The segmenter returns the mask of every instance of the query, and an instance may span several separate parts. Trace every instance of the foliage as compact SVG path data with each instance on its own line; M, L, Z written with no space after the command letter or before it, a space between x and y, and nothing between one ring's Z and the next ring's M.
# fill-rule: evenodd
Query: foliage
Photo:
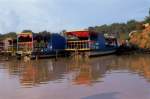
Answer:
M33 33L32 30L23 30L22 33Z
M150 23L150 16L147 16L145 19L144 23Z
M15 32L11 32L4 34L0 34L0 40L2 40L6 38L10 38L8 37L15 39L17 38L17 36Z
M101 26L89 27L89 30L91 30L91 29L97 32L102 33L112 34L119 35L125 34L125 35L130 33L130 32L135 30L139 30L139 31L143 29L142 22L140 22L133 20L131 20L126 23L114 23L110 25L106 25L106 24Z
M146 49L150 49L150 25L149 26L145 26L147 27L143 30L138 32L133 33L130 38L130 43L139 47L139 48ZM150 8L149 10L149 16L146 16L145 20L142 22L146 24L149 23L150 24Z
M132 44L138 46L139 48L146 49L150 49L150 26L148 27L141 32L140 33L138 32L133 33L130 38L131 45Z

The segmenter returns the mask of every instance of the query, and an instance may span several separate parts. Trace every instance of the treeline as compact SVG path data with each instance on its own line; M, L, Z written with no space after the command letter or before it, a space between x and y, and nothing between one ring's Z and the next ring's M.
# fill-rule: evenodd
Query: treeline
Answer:
M16 33L14 32L10 32L5 34L0 34L0 40L2 40L6 38L10 37L14 39L17 37Z
M17 33L15 32L11 32L4 34L0 34L0 40L2 40L9 37L15 39L17 38ZM47 31L44 31L36 33L39 37L43 37L42 36L46 37L46 36L51 34L52 33ZM31 30L24 30L20 33L33 33L33 34L35 33Z
M150 16L147 16L144 21L138 22L140 21L132 20L131 20L126 23L114 23L110 25L105 25L107 24L104 25L92 27L89 27L89 29L93 29L98 32L105 33L130 33L131 31L138 30L142 30L143 28L143 24L146 23L150 23Z
M91 27L89 27L89 29L93 29L98 32L103 33L128 33L134 30L142 30L143 29L142 22L139 22L135 20L131 20L126 23L114 23L110 25L106 25Z
M135 31L142 31L144 28L143 24L148 23L150 23L150 9L149 11L149 15L145 17L146 18L142 21L131 20L125 23L115 23L108 25L104 24L106 25L97 26L93 27L89 27L90 31L91 29L97 32L111 34L115 34L119 36L123 35L124 34L128 35L130 32Z

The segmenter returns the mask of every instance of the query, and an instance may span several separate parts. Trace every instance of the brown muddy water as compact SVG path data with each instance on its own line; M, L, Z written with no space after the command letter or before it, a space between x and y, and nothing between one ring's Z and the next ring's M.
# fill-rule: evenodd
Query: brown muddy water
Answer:
M0 99L150 99L150 55L134 55L130 56L106 56L97 58L87 59L81 58L83 59L72 59L64 58L66 59L61 58L56 61L52 59L38 60L37 62L36 60L27 62L14 60L8 61L0 61Z

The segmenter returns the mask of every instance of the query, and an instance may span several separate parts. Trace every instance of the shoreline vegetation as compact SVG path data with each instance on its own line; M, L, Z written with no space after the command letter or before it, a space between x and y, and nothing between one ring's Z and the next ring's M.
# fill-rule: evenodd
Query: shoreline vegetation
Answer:
M119 50L118 48L119 53L124 52L128 52L133 51L150 53L150 8L149 10L149 15L145 17L146 18L142 21L131 20L125 23L114 23L110 25L105 25L90 27L86 28L90 31L95 31L99 33L103 33L105 35L111 35L116 36L117 40L118 39L120 46ZM17 33L15 32L8 32L10 33L0 34L0 39L1 41L5 39L6 38L10 37L14 39L18 38L17 37ZM40 35L48 35L52 33L47 31L43 31L38 33ZM35 33L31 31L33 30L23 30L22 33ZM64 30L59 34L63 34L66 30Z

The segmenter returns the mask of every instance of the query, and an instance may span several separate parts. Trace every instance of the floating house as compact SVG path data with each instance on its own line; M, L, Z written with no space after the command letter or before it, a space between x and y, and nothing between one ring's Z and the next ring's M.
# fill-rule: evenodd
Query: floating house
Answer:
M30 54L31 54L31 53L33 50L34 49L33 44L33 33L20 33L18 34L17 35L17 54L22 54L20 55L24 54L28 54L26 53Z
M65 33L65 36L67 40L66 51L77 51L88 52L90 53L85 53L89 56L93 56L106 54L110 54L115 52L117 47L117 42L116 38L112 37L106 37L101 33L94 32L94 31L83 30L81 31L70 31Z
M0 41L0 51L1 53L4 49L4 45L3 41Z
M68 31L70 32L66 32L65 34L67 42L66 46L66 50L69 51L73 51L77 50L82 51L89 51L90 49L90 44L91 42L89 38L90 34L89 36L89 31Z
M12 54L16 51L16 47L17 43L16 39L10 38L12 37L8 37L0 41L0 52L3 53L7 53Z
M40 57L55 56L55 55L60 53L61 52L65 49L66 42L65 38L58 34L41 34L25 33L21 33L17 35L17 48L18 54L24 55L28 54L31 55Z
M115 52L117 47L117 42L116 38L105 36L101 33L85 30L80 30L82 31L71 31L65 32L64 36L59 35L61 34L38 33L39 34L33 33L19 33L17 36L17 54L22 55L28 55L42 57L53 57L59 55L63 55L67 54L71 52L87 52L82 54L92 56L107 54L110 54Z
M66 42L65 38L59 34L54 33L56 34L43 35L39 36L41 35L36 35L34 41L34 46L33 55L37 55L42 58L43 57L54 57L58 55L59 56L64 54L65 52L64 53Z

